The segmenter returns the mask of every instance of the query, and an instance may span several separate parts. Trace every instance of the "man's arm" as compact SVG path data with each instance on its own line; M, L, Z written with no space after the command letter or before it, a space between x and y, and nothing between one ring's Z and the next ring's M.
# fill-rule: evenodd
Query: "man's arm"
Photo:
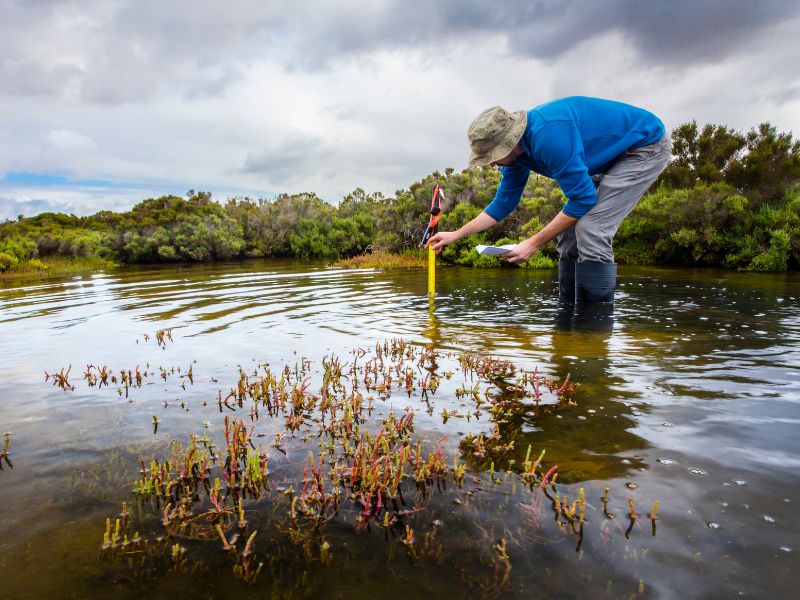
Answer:
M513 164L501 168L502 177L497 189L495 196L491 203L486 207L485 212L497 222L501 221L517 208L519 204L531 171L527 168L518 164Z
M501 169L502 177L494 198L484 211L458 230L453 232L441 232L430 238L428 245L432 246L437 253L441 251L443 247L470 235L483 231L493 226L502 220L518 206L526 183L528 179L530 170L519 165L511 165Z
M556 216L550 223L537 233L519 244L511 251L501 257L511 263L518 263L527 261L535 252L545 244L573 226L578 219L565 214L564 212L559 212Z
M470 235L483 231L495 225L498 221L485 212L481 213L457 230L452 232L440 232L436 234L429 239L428 243L437 253L442 251L443 247Z

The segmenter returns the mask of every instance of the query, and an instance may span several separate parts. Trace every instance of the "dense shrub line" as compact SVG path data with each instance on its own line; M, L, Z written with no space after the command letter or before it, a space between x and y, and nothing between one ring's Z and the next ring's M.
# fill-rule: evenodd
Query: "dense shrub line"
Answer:
M203 261L250 257L342 258L373 250L401 253L415 248L425 228L432 187L438 182L448 195L441 227L449 231L469 221L491 201L501 176L493 168L473 168L457 173L452 169L433 173L389 198L355 189L335 207L311 193L281 195L274 199L236 198L219 204L206 192L189 191L187 197L167 196L142 201L126 213L101 212L84 218L52 212L0 224L0 271L13 270L24 262L43 257L99 257L123 263ZM674 160L651 190L622 224L615 243L616 260L623 263L676 265L697 264L760 271L783 271L800 267L800 142L765 123L744 134L723 126L707 125L700 129L695 122L682 125L672 132ZM499 266L497 258L478 256L473 246L483 243L510 243L527 237L549 221L561 208L566 199L552 180L532 174L518 210L493 229L460 241L444 250L444 261L471 266ZM551 267L557 257L552 243L524 266Z

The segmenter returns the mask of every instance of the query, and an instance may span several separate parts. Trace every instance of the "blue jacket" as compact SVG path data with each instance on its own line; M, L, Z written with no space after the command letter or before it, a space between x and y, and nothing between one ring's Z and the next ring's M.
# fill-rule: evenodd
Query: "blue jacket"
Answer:
M568 199L562 212L579 219L597 202L596 189L591 179L592 175L606 172L618 157L626 151L657 142L665 135L665 125L652 113L623 103L587 97L575 96L554 101L535 107L527 113L528 123L520 142L525 152L510 166L502 168L502 179L493 200L484 211L499 222L517 207L531 171L555 179Z

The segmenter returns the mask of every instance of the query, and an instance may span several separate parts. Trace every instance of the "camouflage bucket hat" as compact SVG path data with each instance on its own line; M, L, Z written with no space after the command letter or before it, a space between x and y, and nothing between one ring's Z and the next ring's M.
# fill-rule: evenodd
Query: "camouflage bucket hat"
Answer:
M522 137L527 125L527 115L525 111L510 113L497 105L484 111L471 123L468 132L468 137L471 147L470 166L486 166L509 155Z

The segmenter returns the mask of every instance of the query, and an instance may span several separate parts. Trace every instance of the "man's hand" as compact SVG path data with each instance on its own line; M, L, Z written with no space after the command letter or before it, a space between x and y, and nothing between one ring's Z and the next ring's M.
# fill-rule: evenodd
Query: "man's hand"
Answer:
M432 236L428 241L425 247L432 246L435 252L440 253L445 246L475 233L481 232L496 224L496 220L484 211L479 214L466 224L456 231L450 232L440 232Z
M527 261L539 248L533 238L529 238L518 244L513 250L512 250L502 255L501 258L506 261L514 264Z
M563 211L558 213L554 219L546 226L536 234L517 245L515 249L501 256L501 258L511 263L519 263L527 261L534 253L547 243L574 225L578 219L567 215Z
M456 232L438 232L429 239L426 247L431 245L436 253L440 253L444 246L448 245L460 239Z

